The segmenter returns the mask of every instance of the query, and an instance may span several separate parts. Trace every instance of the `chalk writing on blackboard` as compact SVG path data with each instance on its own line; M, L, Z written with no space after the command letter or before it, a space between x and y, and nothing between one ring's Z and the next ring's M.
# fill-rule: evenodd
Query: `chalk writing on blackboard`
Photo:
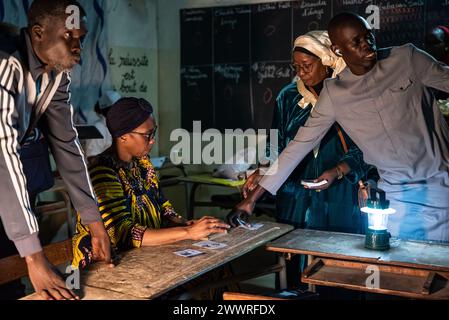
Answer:
M252 66L252 71L256 73L257 73L257 79L259 84L262 84L266 79L270 79L289 78L290 76L291 70L287 67L280 66L278 65L266 63L254 63Z
M373 1L361 0L340 0L336 2L338 3L337 4L341 6L341 5L346 6L356 5L360 5L372 2Z
M194 86L198 86L198 82L196 82L200 79L207 79L209 75L203 72L199 69L194 67L189 67L187 68L182 68L181 70L181 74L183 78L186 82L186 85L190 87Z
M293 2L293 31L295 36L314 30L324 30L327 28L327 24L330 19L332 15L332 6L330 1L316 0L303 0L305 1Z
M234 30L237 23L237 19L233 18L221 18L220 25L221 26L228 26L232 29Z
M184 11L183 12L183 21L186 22L201 22L204 20L203 15L207 14L205 10L186 10Z
M236 7L235 10L237 14L247 14L251 13L251 9L248 7L245 6L241 7Z
M382 10L392 10L400 8L404 8L419 7L424 6L424 1L422 0L407 0L407 1L395 3L388 2L386 3L382 2L378 4Z
M247 7L237 7L233 8L228 8L216 9L215 12L215 16L221 16L219 17L226 16L230 16L238 14L247 14L251 13L251 10Z
M279 9L287 9L291 8L291 6L290 2L281 2L279 3L274 3L258 4L257 7L257 12L272 11Z
M281 9L287 9L291 8L291 6L290 2L283 2L278 4L280 10Z
M234 80L236 84L238 84L240 79L240 76L243 70L243 67L239 66L238 66L216 65L214 69L216 73L218 73L225 78L228 79Z
M317 19L321 19L325 12L323 7L326 7L326 1L322 0L318 0L320 1L305 1L301 2L300 7L302 10L303 8L302 15L303 17L316 16Z
M272 36L276 31L276 27L273 25L268 25L264 30L264 34L267 36Z
M215 10L215 17L220 20L219 21L219 26L223 26L222 27L226 26L233 30L235 30L237 23L238 25L238 20L237 15L242 14L247 14L251 12L250 10L251 9L235 7L237 8L233 8L219 9Z
M215 16L225 16L234 15L235 13L233 9L232 8L228 8L226 9L216 9L215 12Z
M273 93L271 89L270 88L266 88L264 93L263 96L263 102L264 104L268 104L272 101L273 95Z
M257 12L262 12L270 10L274 10L278 8L277 7L275 3L270 3L266 4L259 4L257 7Z

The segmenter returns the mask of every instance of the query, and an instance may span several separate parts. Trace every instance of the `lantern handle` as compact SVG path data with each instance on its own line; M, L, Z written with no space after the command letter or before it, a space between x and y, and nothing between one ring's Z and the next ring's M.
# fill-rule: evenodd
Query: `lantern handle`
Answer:
M385 209L389 208L389 200L386 199L386 195L385 191L379 188L374 187L370 187L370 198L368 203L374 208L381 209Z

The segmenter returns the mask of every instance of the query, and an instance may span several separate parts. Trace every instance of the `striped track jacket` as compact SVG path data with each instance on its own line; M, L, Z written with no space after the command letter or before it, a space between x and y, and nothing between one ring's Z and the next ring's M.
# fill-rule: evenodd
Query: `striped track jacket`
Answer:
M33 51L28 33L24 28L19 38L11 39L6 46L0 46L0 216L7 235L14 243L22 257L27 256L42 250L38 236L38 225L34 214L31 209L26 186L26 182L19 156L19 144L29 125L33 107L44 91L48 82L48 75L44 73L43 65ZM73 109L70 103L70 75L66 73L61 73L56 75L52 75L59 84L47 99L48 106L39 123L39 128L45 135L56 162L57 167L64 181L75 209L79 212L85 224L89 224L96 221L101 221L96 201L89 178L86 165L73 121ZM42 78L41 94L36 97L36 80Z

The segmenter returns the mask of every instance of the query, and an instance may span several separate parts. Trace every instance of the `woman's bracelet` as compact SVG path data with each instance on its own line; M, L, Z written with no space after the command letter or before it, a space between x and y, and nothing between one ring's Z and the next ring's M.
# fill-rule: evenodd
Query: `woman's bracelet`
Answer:
M343 172L341 171L339 165L336 166L337 178L339 180L341 180L344 176Z

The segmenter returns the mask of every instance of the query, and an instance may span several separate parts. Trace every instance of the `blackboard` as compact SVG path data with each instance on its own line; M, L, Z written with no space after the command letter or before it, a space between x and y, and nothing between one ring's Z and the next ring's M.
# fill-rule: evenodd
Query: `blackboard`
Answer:
M440 24L449 26L449 0L332 0L298 0L256 4L205 8L184 9L180 11L181 33L181 85L182 127L191 131L193 121L202 121L202 129L215 128L220 129L253 128L258 129L269 128L278 93L285 86L290 83L295 75L289 68L293 40L298 36L312 30L326 30L331 17L343 11L351 11L367 17L373 12L366 12L370 4L379 7L380 29L375 31L378 47L400 45L410 42L423 49L426 29Z
M250 15L251 11L249 6L236 6L238 7L219 8L213 9L214 23L214 63L242 63L247 62L250 56L250 46L249 39L250 35L249 31L250 21ZM235 49L239 47L239 51Z
M211 25L212 21L212 15L211 17L212 9L205 9L185 10L181 11L181 48L183 48L183 53L181 57L181 61L182 65L208 65L212 64L212 29Z
M409 42L423 48L426 28L425 30L425 1L418 1L390 0L387 2L381 2L377 4L380 9L380 30L382 31L377 34L377 41L383 46L392 46Z
M442 25L449 26L449 0L426 0L427 5L426 26L428 29L438 25Z
M332 16L332 2L323 0L314 0L312 1L297 1L293 2L293 17L292 22L294 34L293 38L302 34L315 30L327 30L327 25L330 20Z
M252 114L250 97L248 94L250 91L249 68L247 64L224 64L222 65L215 65L214 73L215 97L215 104L216 120L215 127L220 130L229 128L228 124L233 123L235 128L247 129L251 127L252 119Z
M290 2L281 2L277 3L260 4L253 7L251 18L251 61L289 61L291 57L291 45L292 33L291 24L292 14Z
M282 88L291 81L292 72L291 71L288 62L254 62L251 69L252 85L252 93L254 116L253 123L255 128L271 128L271 120L276 98Z
M182 121L182 127L190 131L192 130L193 121L197 120L201 120L204 128L210 128L214 127L213 89L213 85L212 81L213 77L213 71L211 66L186 66L181 69L181 89L182 93L181 102L182 106L189 106L182 108L182 113L181 117Z

